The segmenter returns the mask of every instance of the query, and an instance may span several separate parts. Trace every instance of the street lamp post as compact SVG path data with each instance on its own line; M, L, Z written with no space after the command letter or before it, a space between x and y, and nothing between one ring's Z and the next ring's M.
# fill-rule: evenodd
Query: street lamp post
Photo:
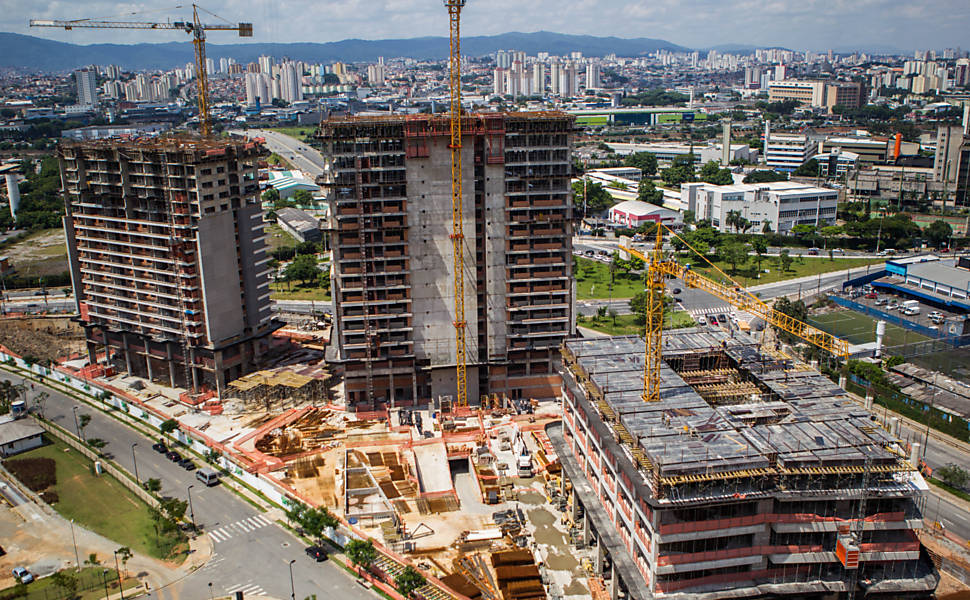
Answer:
M131 446L131 450L134 468L134 475L136 480L136 484L140 485L140 482L138 474L136 454L135 453L135 448L138 444L134 442Z
M295 600L295 589L292 565L297 561L293 558L289 563L289 570L291 585L291 600Z
M115 551L114 556L116 564L116 570L118 578L119 586L120 600L124 600L123 589L123 582L121 576L121 572L119 563L118 558L117 551Z
M108 600L109 594L108 586L107 581L107 575L108 569L103 569L102 572L102 578L105 591L105 600Z
M191 489L195 486L190 484L187 488L187 494L190 511L191 523L193 531L196 529L194 514L194 509L192 504L191 493Z
M210 594L210 600L213 600L213 584L212 582L208 582L208 586Z
M84 441L81 437L80 429L79 427L78 412L79 407L74 405L73 412L76 429L76 433L79 440Z
M76 561L76 569L80 572L80 566L79 555L76 541L76 537L74 527L74 519L71 519L70 523L71 525L72 540L74 548L75 555Z

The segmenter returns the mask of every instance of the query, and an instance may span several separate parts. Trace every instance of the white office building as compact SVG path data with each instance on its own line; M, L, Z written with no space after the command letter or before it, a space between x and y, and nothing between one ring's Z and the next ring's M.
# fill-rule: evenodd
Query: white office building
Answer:
M783 134L769 133L765 146L765 158L767 166L778 171L790 172L795 170L802 164L815 156L817 152L817 143L804 134Z
M77 88L77 105L94 106L99 104L95 70L83 69L75 72L75 77Z
M681 186L681 200L686 209L694 211L696 220L709 220L719 231L728 232L733 230L727 223L728 214L735 210L752 224L749 233L761 233L767 221L772 231L784 234L789 233L795 225L803 224L821 227L835 224L838 200L838 190L823 188L790 181L720 186L704 183L688 183Z
M586 67L586 89L596 89L601 88L601 78L600 65L595 62L590 62Z

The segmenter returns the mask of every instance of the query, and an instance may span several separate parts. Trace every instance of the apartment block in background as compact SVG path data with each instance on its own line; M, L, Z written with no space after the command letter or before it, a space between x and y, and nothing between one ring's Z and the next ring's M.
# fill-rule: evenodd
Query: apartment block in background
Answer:
M271 315L268 284L268 263L258 191L257 160L266 153L260 144L183 138L162 138L149 141L114 141L66 142L58 149L66 211L64 221L73 286L92 364L102 350L123 371L198 393L205 389L220 393L227 382L254 369L259 357L268 350L269 335L277 326Z
M348 402L359 407L419 403L456 394L455 306L449 121L447 117L421 115L331 119L322 123L320 137L330 167L318 183L326 189L334 221L332 270L337 348L343 364ZM572 285L570 155L573 119L562 113L489 113L464 117L462 146L464 203L465 317L467 324L468 396L471 402L486 394L519 398L551 398L558 395L559 377L554 366L562 341L570 334L575 297Z
M716 600L734 598L787 598L798 599L861 598L932 598L940 576L916 535L924 520L920 508L927 485L910 459L915 452L872 420L869 411L815 369L761 345L748 335L696 328L664 332L660 402L643 402L644 342L637 336L567 340L563 348L563 427L550 429L550 436L573 487L573 520L581 526L584 539L598 545L598 566L611 565L609 581L635 599Z

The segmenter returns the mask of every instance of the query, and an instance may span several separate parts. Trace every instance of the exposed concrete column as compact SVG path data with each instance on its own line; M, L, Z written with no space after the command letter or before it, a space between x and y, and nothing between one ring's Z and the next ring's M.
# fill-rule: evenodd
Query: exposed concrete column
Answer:
M145 344L146 360L148 380L152 382L154 378L153 375L152 362L149 343L146 339Z
M578 517L579 513L579 501L578 497L574 491L572 494L571 519L574 523L577 522ZM561 478L564 482L565 477ZM584 523L585 525L585 518Z
M217 349L214 353L214 377L216 385L216 389L217 397L221 398L223 396L224 376L224 371L222 351Z
M189 357L190 355L189 367L191 375L192 382L192 386L191 393L198 393L198 376L195 365L195 352L194 348L189 348Z
M590 524L590 518L588 512L584 511L583 522L583 538L584 546L590 546L592 539L592 530Z
M609 588L610 596L611 600L618 600L619 596L619 575L615 566L616 565L611 564L610 569L610 584Z
M175 387L175 366L173 356L172 345L170 341L166 346L167 356L167 360L169 372L170 387Z
M127 337L124 333L121 334L122 340L122 344L125 357L126 369L128 376L132 375L131 360Z
M595 573L601 575L603 574L604 563L606 554L604 546L601 540L597 539L597 549L595 557L594 568Z
M96 344L91 341L86 341L86 348L87 348L89 364L93 365L97 363L97 351Z

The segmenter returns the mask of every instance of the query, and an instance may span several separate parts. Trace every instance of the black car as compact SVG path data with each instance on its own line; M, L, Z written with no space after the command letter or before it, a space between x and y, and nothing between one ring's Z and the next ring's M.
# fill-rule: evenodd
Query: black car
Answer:
M313 559L317 562L322 562L328 560L328 555L325 549L321 547L317 546L311 546L307 547L305 551L308 556Z
M182 467L188 471L196 470L196 466L190 457L186 457L179 460L178 464Z
M153 450L159 453L166 454L168 450L167 446L163 443L159 442L152 445Z
M175 451L170 451L166 453L166 457L173 462L177 462L181 461L183 457L179 453Z

